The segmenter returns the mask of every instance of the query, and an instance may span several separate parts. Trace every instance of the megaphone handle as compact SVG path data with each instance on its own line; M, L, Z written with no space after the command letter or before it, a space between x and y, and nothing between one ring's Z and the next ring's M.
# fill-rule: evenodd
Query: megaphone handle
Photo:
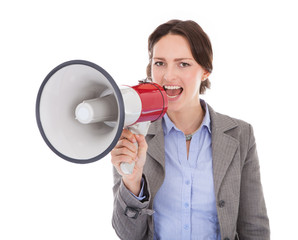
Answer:
M150 121L146 121L148 122L140 122L133 125L127 127L127 129L133 133L134 134L140 134L146 136L150 125ZM120 165L121 171L125 174L129 175L132 174L135 164L135 162L131 162L133 163L121 163ZM138 143L136 142L135 144L138 149Z

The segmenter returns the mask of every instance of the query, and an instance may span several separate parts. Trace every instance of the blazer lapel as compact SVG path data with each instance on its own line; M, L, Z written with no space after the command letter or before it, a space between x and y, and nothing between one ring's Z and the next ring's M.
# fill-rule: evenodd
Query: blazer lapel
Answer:
M151 124L148 131L146 139L148 145L148 149L147 153L154 159L161 164L162 167L165 168L165 160L164 141L164 136L162 126L162 122L161 124L162 119L152 123Z
M214 179L215 194L217 197L221 183L232 160L234 156L239 145L239 141L226 133L230 130L237 127L238 125L234 120L226 116L216 113L208 104L208 108L210 113L211 120L212 142L213 171Z

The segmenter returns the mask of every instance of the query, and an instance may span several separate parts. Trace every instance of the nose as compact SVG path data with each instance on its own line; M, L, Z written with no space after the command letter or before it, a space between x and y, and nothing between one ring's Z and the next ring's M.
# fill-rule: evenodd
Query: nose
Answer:
M169 65L168 65L165 70L164 73L164 80L169 81L173 81L176 77L177 73L176 72L175 66Z

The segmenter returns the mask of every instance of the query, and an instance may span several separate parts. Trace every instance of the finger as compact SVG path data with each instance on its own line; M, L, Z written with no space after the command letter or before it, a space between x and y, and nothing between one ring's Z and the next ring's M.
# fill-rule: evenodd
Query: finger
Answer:
M120 140L124 139L128 139L130 142L135 143L136 141L135 135L130 131L127 129L123 129L122 133L120 137Z
M134 162L131 157L129 157L124 155L120 155L118 156L112 157L112 162L114 166L120 166L120 164L124 162L126 163L130 163Z
M119 140L115 147L116 148L123 148L123 147L127 148L131 151L133 152L137 152L138 146L137 148L137 143L133 143L131 142L127 139L121 139L123 140Z
M121 163L127 163L131 164L133 161L129 158L125 157L122 155L123 156L113 157L111 160L112 163L115 168L116 168L120 175L122 175L123 174L121 170L121 166L120 168Z
M123 156L121 155L128 157L130 157L133 161L137 156L137 151L132 151L129 149L125 147L120 147L122 148L116 148L111 152L112 156L118 157L116 156Z

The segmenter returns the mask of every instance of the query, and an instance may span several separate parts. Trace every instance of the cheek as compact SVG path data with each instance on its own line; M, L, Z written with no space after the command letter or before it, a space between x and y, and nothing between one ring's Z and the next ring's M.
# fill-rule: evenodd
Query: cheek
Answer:
M163 74L160 69L155 69L157 68L152 67L151 74L153 82L155 82L159 84L162 82L162 78Z
M193 83L194 84L200 84L201 80L202 77L200 73L191 71L187 72L184 72L183 77L183 78L189 82Z
M196 93L198 91L199 91L201 83L201 78L202 76L196 72L189 72L184 74L184 81L186 85L187 83L187 90Z

